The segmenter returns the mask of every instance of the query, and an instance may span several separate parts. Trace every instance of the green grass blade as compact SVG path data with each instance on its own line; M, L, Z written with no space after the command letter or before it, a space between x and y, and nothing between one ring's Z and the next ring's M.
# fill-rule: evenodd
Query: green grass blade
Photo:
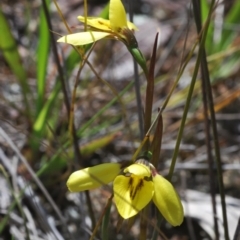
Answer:
M70 146L70 141L68 140L55 154L48 162L47 164L43 165L41 169L37 172L38 176L39 176L50 171L51 171L52 166L59 163L60 164L61 163L63 167L65 163L65 161L63 160L58 160L60 159L59 155ZM101 109L84 125L78 130L77 135L79 137L81 137L85 130L86 130L91 127L91 124L99 117L111 106L118 101L118 97L115 97ZM119 94L119 96L123 96L134 84L134 83L132 80ZM39 119L40 123L42 122Z
M17 45L13 36L10 30L10 27L5 17L1 11L0 9L0 30L1 34L0 41L0 49L3 51L3 55L5 59L9 65L14 74L16 75L21 82L22 83L26 84L26 72L22 65L20 56L17 47Z
M52 107L54 106L54 102L58 96L58 95L61 90L61 85L59 81L57 81L56 85L54 88L47 101L38 113L38 116L35 122L33 127L34 131L34 139L36 139L32 142L34 148L37 148L41 138L43 134L44 127L46 127L46 122ZM77 64L81 61L81 57L78 52L74 49L73 49L71 53L69 55L66 60L67 75L70 75L73 70ZM107 5L100 15L101 17L105 17L106 19L108 12L108 5ZM91 44L87 46L86 46L85 50L87 51L91 48ZM41 88L45 87L43 86L43 81L45 84L45 78L41 83ZM48 33L49 35L49 31L48 29ZM44 70L42 67L42 71ZM44 76L42 76L43 80Z
M60 81L57 81L57 82L47 101L41 111L40 111L38 116L33 126L34 134L34 136L31 142L33 148L36 149L37 149L40 142L40 140L43 134L43 132L46 126L46 119L48 118L49 114L50 111L54 104L54 102L56 99L61 89L61 85Z
M193 94L196 81L200 65L202 55L205 47L205 43L207 32L208 27L210 22L211 14L213 10L214 2L214 0L212 0L210 10L210 12L206 21L205 27L206 27L202 33L202 35L201 39L199 43L199 47L197 59L196 61L194 70L187 97L181 122L179 129L175 147L173 154L172 160L168 176L168 179L171 181L173 174L179 151L179 149L183 134L183 132L189 109L191 103L191 99Z
M111 207L112 203L110 198L109 202L109 206L108 204L105 214L103 218L101 229L101 236L103 240L108 240L109 238L109 223L110 219Z
M236 24L240 24L240 2L236 0L229 12L225 18L224 25L225 25L222 32L222 37L218 47L219 47L219 50L222 50L228 47L232 42L238 33L236 30L229 28L229 26Z
M10 27L4 15L0 8L0 31L1 35L0 40L0 49L3 53L4 58L8 64L13 73L15 74L19 81L22 89L23 97L26 109L29 110L27 98L27 94L29 90L27 83L27 75L25 70L22 64L20 55L19 54L16 42L11 32ZM31 112L27 111L28 115Z
M205 43L206 49L208 54L210 54L214 52L213 41L213 35L214 29L212 20L209 25L208 32L206 38L206 45ZM209 2L206 0L202 0L201 2L200 0L201 7L201 11L202 23L204 23L207 19L209 12Z
M41 7L40 14L39 37L39 40L37 52L37 110L36 115L38 115L44 103L45 85L46 79L46 75L48 59L49 54L50 38L49 30L47 24L44 13L42 8ZM49 6L50 1L48 0L47 5Z

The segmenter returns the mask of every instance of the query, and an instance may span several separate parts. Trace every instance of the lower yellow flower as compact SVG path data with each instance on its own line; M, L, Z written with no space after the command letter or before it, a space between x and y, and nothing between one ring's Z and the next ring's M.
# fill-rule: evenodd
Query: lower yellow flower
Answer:
M152 200L165 219L172 225L176 226L181 224L184 216L182 204L178 195L170 182L158 174L156 170L148 161L142 159L135 162L135 163L125 168L121 171L121 164L117 163L107 163L79 170L71 174L67 182L68 189L72 192L84 191L96 188L113 181L114 199L119 213L125 220L135 215L140 211Z
M154 186L151 178L151 174L150 169L143 164L135 163L124 169L124 175L120 175L115 178L113 185L114 193L114 197L117 208L121 216L126 219L131 217L135 215L148 204L153 197L154 191Z
M124 169L123 174L116 177L113 184L114 192L114 197L115 201L118 211L123 218L127 219L137 214L141 210L152 200L156 206L163 216L171 225L176 226L181 224L184 216L183 209L180 199L178 195L173 187L171 183L157 173L156 169L148 162L144 160L139 160L134 164Z

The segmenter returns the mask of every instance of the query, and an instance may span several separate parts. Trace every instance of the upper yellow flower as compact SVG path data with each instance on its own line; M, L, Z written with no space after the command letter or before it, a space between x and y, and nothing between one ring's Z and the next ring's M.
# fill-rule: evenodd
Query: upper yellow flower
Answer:
M58 38L58 42L62 42L77 46L79 45L83 45L98 41L103 38L107 38L116 39L122 41L127 45L133 47L137 47L137 42L131 30L135 30L138 28L132 23L127 21L126 13L123 5L121 0L110 0L109 11L109 20L103 19L104 18L88 17L86 18L82 16L78 17L79 21L85 23L91 28L86 32L77 33L64 36L59 39Z
M119 213L125 220L135 215L140 211L152 200L165 219L172 225L176 226L181 224L184 216L182 204L178 195L170 182L158 174L155 168L148 162L142 159L127 167L120 174L121 164L115 163L101 164L93 167L80 170L73 173L69 178L67 182L67 185L70 191L74 192L92 189L113 181L114 199Z

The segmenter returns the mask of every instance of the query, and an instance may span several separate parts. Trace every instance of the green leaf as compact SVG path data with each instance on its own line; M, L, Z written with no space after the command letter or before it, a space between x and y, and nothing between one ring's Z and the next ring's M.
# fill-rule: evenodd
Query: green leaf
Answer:
M0 8L0 31L1 35L0 40L0 49L3 53L4 58L8 64L13 73L14 73L20 82L20 83L22 90L24 100L26 109L28 109L27 92L28 94L29 90L27 83L27 75L25 70L22 64L21 58L19 53L18 50L16 42L10 30L10 27Z
M110 218L111 208L112 202L110 198L108 204L109 204L106 209L106 211L103 218L101 229L101 236L103 240L108 240L109 238L109 224Z
M226 49L232 42L237 35L239 33L234 29L228 27L236 24L240 24L240 2L236 0L234 4L225 18L224 25L223 29L222 34L221 40L219 44L219 51L222 50Z
M0 30L1 34L0 41L0 48L3 52L3 55L5 59L9 65L14 74L15 74L22 83L26 83L26 73L24 68L23 67L19 53L17 47L15 40L10 30L10 28L6 19L0 8Z
M37 112L36 114L38 115L44 103L46 76L47 66L49 53L50 39L50 35L47 23L44 12L42 7L40 11L40 17L39 34L39 38L37 53ZM50 2L51 1L47 0L46 2L49 7Z
M211 21L209 25L208 32L206 38L205 46L208 54L210 54L214 52L213 41L213 33L214 29L213 26L213 22ZM209 4L207 0L202 0L200 1L201 7L202 23L204 24L207 19L209 12Z
M46 122L50 111L53 106L54 102L56 99L61 89L61 84L58 80L48 99L39 113L39 114L33 126L33 130L34 130L32 139L31 144L34 149L37 149L39 145L41 138L43 135L44 127L46 127Z

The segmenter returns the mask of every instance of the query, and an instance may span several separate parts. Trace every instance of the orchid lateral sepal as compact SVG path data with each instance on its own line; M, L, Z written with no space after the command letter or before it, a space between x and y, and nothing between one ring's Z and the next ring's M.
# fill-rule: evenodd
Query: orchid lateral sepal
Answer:
M93 167L91 167L79 170L72 173L69 178L67 182L67 186L70 192L76 192L94 189L99 187L105 184L107 184L113 181L116 176L120 173L121 169L121 164L117 163L103 163L105 164L100 164Z

